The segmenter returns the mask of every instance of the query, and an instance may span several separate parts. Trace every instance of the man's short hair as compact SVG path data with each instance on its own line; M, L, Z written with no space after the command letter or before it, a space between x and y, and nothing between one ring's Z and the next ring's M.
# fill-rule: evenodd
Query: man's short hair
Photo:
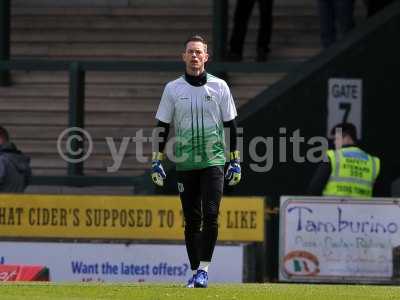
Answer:
M205 51L207 51L207 44L206 39L199 35L194 35L190 37L185 41L184 45L186 49L188 43L191 42L202 42L204 45Z
M342 137L347 136L351 137L353 141L357 141L357 130L354 124L345 122L341 123L340 123L333 127L331 131L331 135L335 135L335 133L339 133L341 132Z
M0 138L7 142L9 141L9 134L8 132L4 127L0 126Z

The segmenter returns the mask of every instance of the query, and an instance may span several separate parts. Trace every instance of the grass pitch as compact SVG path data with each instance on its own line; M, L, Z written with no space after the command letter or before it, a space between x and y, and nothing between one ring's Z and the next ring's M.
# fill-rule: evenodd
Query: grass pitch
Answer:
M173 300L177 299L202 300L216 299L221 300L256 300L260 299L277 300L349 300L355 299L366 300L373 300L400 299L400 287L392 286L350 285L282 284L212 284L206 289L188 289L176 284L154 284L144 283L122 284L77 283L75 284L39 283L2 283L0 287L0 300L36 299L45 300L82 300L95 299L126 300L130 299L151 300Z

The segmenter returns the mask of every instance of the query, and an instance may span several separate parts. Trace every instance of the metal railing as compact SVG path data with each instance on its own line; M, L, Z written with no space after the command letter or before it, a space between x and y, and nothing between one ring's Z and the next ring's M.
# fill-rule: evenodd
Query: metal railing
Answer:
M68 127L74 127L85 128L85 80L87 72L94 71L108 72L119 71L127 72L154 71L156 65L157 71L173 72L174 71L181 71L185 68L182 62L152 61L144 61L140 62L128 61L60 61L38 60L13 60L9 61L0 61L0 71L9 71L13 70L28 71L69 71L69 97L68 120ZM46 176L34 177L33 184L66 185L100 185L104 184L113 185L132 185L132 177L104 178L100 176L84 176L84 167L83 162L76 163L68 162L68 176ZM266 73L271 72L278 73L292 71L298 64L291 62L261 63L242 63L212 62L207 66L207 70L213 73L227 73L232 72L255 73ZM83 148L78 139L74 139L71 146L72 152ZM80 135L83 141L83 136L81 132L70 132L70 135ZM76 159L85 154L82 153L76 156L70 157Z
M0 85L5 86L9 85L9 77L10 71L69 71L69 98L68 127L85 128L85 81L86 73L91 71L110 72L116 71L131 72L150 71L165 72L184 71L184 63L177 61L72 61L36 59L31 60L27 59L10 60L10 38L9 34L10 12L10 0L0 0L0 22L4 25L0 30L0 74ZM213 35L213 60L206 66L209 72L217 74L225 74L231 72L256 73L287 73L297 67L299 61L280 61L265 63L235 63L223 61L227 35L227 22L228 0L223 0L214 1L213 8L214 12ZM84 176L84 167L83 162L75 163L69 162L67 176L38 176L33 178L33 184L66 185L80 186L85 185L132 185L133 179L125 176L119 177ZM71 147L73 152L84 145L74 138ZM80 135L83 141L82 132L70 132L70 135ZM70 156L76 160L80 156Z
M2 0L0 3L0 61L9 60L10 52L10 0ZM10 83L9 72L8 70L0 71L0 86L8 86Z

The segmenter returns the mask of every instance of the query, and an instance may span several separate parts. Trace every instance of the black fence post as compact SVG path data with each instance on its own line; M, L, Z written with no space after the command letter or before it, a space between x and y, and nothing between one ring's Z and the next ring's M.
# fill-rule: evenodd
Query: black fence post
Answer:
M268 196L266 203L266 220L265 226L266 233L265 244L265 254L266 280L270 282L277 282L279 278L279 238L279 198L272 196Z
M83 131L78 129L84 129L84 113L85 91L85 73L77 61L70 64L69 73L69 128L77 128L77 130L72 130L69 132L70 146L70 150L69 156L70 160L68 163L68 175L71 176L83 175L83 162L82 158L84 155L84 141L85 137Z
M1 0L0 3L0 61L8 61L10 57L10 0ZM0 73L0 86L9 86L11 83L9 70L2 70Z
M213 61L220 61L224 60L226 48L227 35L228 23L228 8L229 10L228 0L214 0L213 7Z

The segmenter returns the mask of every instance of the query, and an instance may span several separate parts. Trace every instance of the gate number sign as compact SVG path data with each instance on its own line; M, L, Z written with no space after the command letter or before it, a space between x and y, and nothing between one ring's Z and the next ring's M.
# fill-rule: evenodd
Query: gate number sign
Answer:
M353 123L357 129L358 140L361 138L362 106L362 79L348 79L330 78L328 82L328 102L327 135L329 136L331 129L337 124L343 122L348 122Z

